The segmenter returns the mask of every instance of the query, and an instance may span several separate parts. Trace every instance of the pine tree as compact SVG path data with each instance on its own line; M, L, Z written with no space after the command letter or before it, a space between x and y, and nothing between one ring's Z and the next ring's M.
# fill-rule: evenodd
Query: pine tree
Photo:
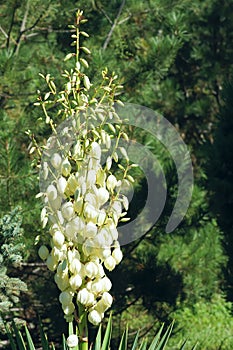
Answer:
M23 232L21 227L22 221L22 214L20 208L16 208L4 216L0 220L0 289L0 315L5 317L11 314L11 309L13 305L15 306L19 301L19 297L21 292L27 290L26 283L16 277L12 277L12 273L15 269L19 267L22 261L25 247L22 240ZM3 331L4 327L2 318L0 316L0 330Z
M209 188L212 192L212 210L217 215L217 219L224 235L224 247L228 257L229 257L228 264L225 270L225 275L226 279L225 283L225 287L228 293L229 300L233 301L233 237L233 222L232 218L233 204L233 157L232 153L233 135L233 111L232 113L233 101L232 97L233 89L233 82L231 81L226 83L222 94L224 103L222 105L219 116L213 144L208 147L209 156L208 169L208 174L210 181Z

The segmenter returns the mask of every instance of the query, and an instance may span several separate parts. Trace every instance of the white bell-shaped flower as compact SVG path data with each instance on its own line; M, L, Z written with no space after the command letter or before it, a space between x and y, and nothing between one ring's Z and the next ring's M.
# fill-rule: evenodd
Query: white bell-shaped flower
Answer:
M105 276L106 277L103 277L101 281L102 285L102 290L103 292L107 292L111 289L112 285L112 284L109 278Z
M71 276L69 280L70 286L73 290L77 290L82 284L82 279L79 274L77 274L72 276Z
M55 231L52 238L53 240L54 245L59 248L61 248L63 246L65 239L64 234L63 236L62 232L57 230L58 231Z
M69 268L70 271L74 274L80 273L79 272L81 269L81 264L80 260L79 260L76 258L74 258L71 262Z
M89 220L93 222L95 222L97 218L98 214L98 213L94 206L88 203L85 203L84 210L84 214L87 220Z
M95 310L93 310L89 312L88 317L89 322L93 324L94 325L99 325L102 319L102 315L97 311Z
M114 189L117 185L117 180L115 176L113 175L109 175L107 179L106 183L108 190L113 191Z
M59 192L59 193L63 195L65 191L67 185L67 181L62 175L57 181L57 189Z
M101 156L101 149L100 145L96 142L92 142L91 146L90 155L92 157L97 160L100 160Z
M79 342L78 337L76 334L73 334L68 337L66 343L67 341L67 345L69 348L73 348L77 346Z
M110 256L106 258L104 262L104 265L107 270L111 271L115 268L116 264L116 263L115 259L111 256Z
M74 208L72 202L67 202L63 204L61 210L63 217L67 220L71 219L74 214Z
M52 166L56 169L59 169L61 165L62 161L62 160L61 156L57 153L54 153L51 158L51 162Z
M109 193L106 188L102 187L101 186L98 190L97 188L97 200L100 206L104 205L108 200L109 198Z
M90 222L88 223L87 224L84 231L85 231L85 237L88 238L92 238L96 236L97 232L97 227L94 223Z
M57 197L57 190L55 186L53 185L49 185L47 188L46 192L47 196L50 201L54 201Z
M83 305L88 306L89 306L93 305L95 300L93 293L90 292L86 289L88 288L84 288L80 290L77 295L77 301Z
M94 278L98 273L98 268L96 264L94 262L90 261L91 262L87 262L85 265L85 272L87 276L87 277L92 278Z
M112 253L112 256L115 260L117 265L118 264L121 262L121 261L123 257L123 256L122 252L120 248L115 248L117 249L114 249Z

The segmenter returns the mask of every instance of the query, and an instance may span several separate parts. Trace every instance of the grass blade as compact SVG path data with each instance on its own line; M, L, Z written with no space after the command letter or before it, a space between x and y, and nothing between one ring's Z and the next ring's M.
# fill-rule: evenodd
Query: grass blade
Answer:
M10 342L11 349L13 350L17 350L17 347L15 341L13 337L13 335L10 330L7 324L4 324L8 338Z
M146 350L147 346L147 339L144 339L141 344L139 350Z
M128 334L128 327L127 325L122 336L119 347L119 350L127 350L127 346Z
M46 335L43 329L42 324L40 319L39 322L39 329L40 333L41 343L43 350L49 350L49 343Z
M13 322L12 326L16 337L16 340L19 350L27 350L26 347L26 345L24 341L21 333L17 327L14 322Z
M102 342L101 338L102 339L101 335L102 329L102 325L100 324L97 335L95 341L94 346L94 350L101 350L101 340Z
M66 339L63 333L62 340L62 350L67 350L68 348L66 344Z
M110 314L108 322L105 333L103 341L101 348L101 350L108 350L110 348L110 344L112 331L112 315Z
M167 343L169 339L173 328L174 322L172 322L167 329L160 342L156 348L156 350L161 350L165 349Z
M28 342L29 350L36 350L32 339L28 329L25 325L25 330L27 342Z
M154 337L150 346L148 350L154 350L160 339L161 334L164 326L164 325L163 323L159 330L155 337Z
M131 350L136 350L137 348L139 336L139 331L138 331L135 337Z

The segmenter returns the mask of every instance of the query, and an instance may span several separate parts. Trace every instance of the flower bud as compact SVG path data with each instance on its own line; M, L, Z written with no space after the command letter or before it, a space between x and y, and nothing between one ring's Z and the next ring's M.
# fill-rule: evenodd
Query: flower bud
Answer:
M110 256L106 258L104 262L104 265L107 270L111 271L115 268L116 264L116 263L115 259L111 256Z
M97 189L97 199L100 206L101 206L107 202L109 198L109 193L104 187L100 187L102 188Z
M96 237L95 236L97 232L97 228L95 224L91 222L90 222L86 225L85 232L85 237L90 238Z
M86 218L87 219L91 221L95 222L96 219L98 215L98 213L95 208L95 207L88 203L86 203L84 207L84 214Z
M96 171L94 170L89 170L86 177L86 184L87 188L89 188L95 184L96 180Z
M105 141L107 149L109 149L111 146L111 138L109 134L106 134L106 143Z
M98 172L97 170L96 179L96 183L102 187L104 187L105 186L106 174L102 168L99 168Z
M70 285L73 290L77 290L82 284L82 278L77 274L72 276L71 276L69 280Z
M112 159L109 155L106 161L106 169L109 171L111 169L112 163Z
M77 346L78 344L78 339L77 335L73 334L71 335L67 338L67 345L69 348L73 348Z
M113 191L117 184L117 180L115 176L113 175L109 175L107 179L107 180L106 184L108 189L111 191Z
M95 294L99 294L102 290L102 282L101 280L97 280L97 281L92 282L91 287L90 287L92 292Z
M53 235L53 242L55 246L59 248L63 246L65 239L64 235L59 231L55 231Z
M62 163L62 175L66 177L70 174L71 169L71 165L67 157Z
M62 160L61 156L57 153L54 153L51 158L51 162L52 166L56 169L60 169L59 168L61 164Z
M50 271L55 271L55 270L57 266L58 261L54 256L50 255L47 257L46 264L47 266Z
M57 198L57 190L55 186L53 185L49 185L46 192L49 200L53 201L54 200Z
M89 322L93 324L94 325L99 325L99 323L100 323L102 319L101 315L98 311L94 310L93 310L89 312L88 317Z
M106 277L102 278L101 283L102 281L102 290L103 292L107 292L111 289L112 285L112 284L109 278L105 276Z
M113 299L110 293L106 292L104 292L102 296L101 300L104 304L104 306L105 304L108 308L112 305Z
M73 195L75 192L78 186L78 182L75 176L73 175L74 174L70 175L67 182L66 193L68 195Z
M98 272L98 268L96 264L93 262L91 261L85 264L85 271L86 275L90 278L92 278L96 276Z
M63 311L65 315L70 315L74 312L75 308L74 304L71 302L70 304L62 306Z
M104 224L106 217L107 216L105 211L104 210L100 210L98 211L97 222L98 226L102 226Z
M64 291L61 294L60 292L59 299L60 303L65 306L65 305L69 305L72 301L72 297L73 298L71 293Z
M62 214L64 218L68 220L73 216L74 212L73 204L70 202L66 202L68 203L64 203L61 209Z
M90 156L94 158L99 160L101 157L101 150L100 145L96 142L92 142L91 147Z
M77 301L83 305L88 306L93 305L95 298L94 300L94 295L91 293L85 288L84 288L78 292L77 297Z
M57 196L54 200L50 200L49 198L49 204L51 208L55 211L59 209L61 205L61 200L62 200L60 196Z
M54 278L55 282L60 290L63 291L65 291L69 286L69 279L68 274L62 274L64 275L56 274L55 274Z
M57 181L57 188L60 194L64 194L67 184L67 182L65 178L64 177L60 177Z
M39 257L43 260L46 260L47 259L49 255L49 251L47 247L44 245L43 245L39 248L38 253Z
M83 200L84 199L80 198L76 200L76 202L75 200L73 205L75 212L77 212L79 215L82 209L83 204Z
M79 273L79 272L81 268L81 263L78 259L74 258L71 262L69 268L70 271L75 274Z
M120 248L115 248L117 249L114 249L112 253L112 256L115 260L117 265L118 264L121 262L121 261L123 257L123 256L122 252Z
M102 254L101 254L103 258L104 259L105 259L109 256L111 255L111 249L103 249L102 252Z

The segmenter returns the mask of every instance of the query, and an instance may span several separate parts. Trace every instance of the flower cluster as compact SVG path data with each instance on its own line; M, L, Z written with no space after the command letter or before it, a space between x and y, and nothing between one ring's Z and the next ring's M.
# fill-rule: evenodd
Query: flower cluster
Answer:
M128 201L125 190L134 179L127 173L134 164L130 164L126 149L121 146L121 141L128 142L128 135L123 131L122 122L115 111L114 103L119 101L114 100L115 93L121 86L114 84L117 76L113 75L109 77L106 70L102 72L103 81L99 88L94 88L92 96L90 91L92 86L88 77L83 72L83 68L89 67L85 59L79 57L79 50L89 54L89 49L79 46L79 35L88 36L86 32L79 32L79 24L83 21L81 11L77 16L76 34L75 35L76 54L68 54L65 60L76 58L75 68L62 74L68 80L63 91L57 93L55 84L49 75L43 77L51 90L43 97L39 96L37 105L41 105L46 118L46 122L50 124L54 133L48 141L44 151L41 164L40 179L42 191L39 195L44 197L44 206L41 213L41 218L44 228L49 222L50 244L50 249L44 245L39 248L39 255L46 263L48 268L55 273L55 281L61 292L59 298L65 317L68 322L72 321L79 305L88 315L88 320L95 325L100 323L106 310L112 305L112 297L109 292L111 288L111 282L105 273L105 269L111 272L122 259L117 227L119 222L129 220L125 216L128 209ZM48 114L46 106L53 103L62 107L58 112L65 120L59 128L55 128L55 124ZM54 95L54 102L48 99Z
M44 194L45 204L41 216L45 226L49 217L51 224L50 230L51 238L51 251L45 246L41 246L39 250L40 257L44 260L51 271L56 271L55 281L61 292L59 299L61 303L66 319L71 320L75 310L75 300L89 310L88 319L93 324L100 323L106 310L112 305L112 297L109 293L111 282L105 274L104 267L111 272L122 259L122 254L118 240L118 232L117 227L119 220L126 219L125 215L128 208L128 198L121 192L122 184L127 182L126 173L124 169L122 180L117 180L111 169L112 159L109 155L103 167L101 163L101 145L110 148L111 136L102 130L102 137L97 141L88 141L88 146L80 139L74 144L67 157L63 157L62 153L53 153L50 158L50 163L44 161L43 170L48 169L52 174L56 173L56 178L48 186Z

